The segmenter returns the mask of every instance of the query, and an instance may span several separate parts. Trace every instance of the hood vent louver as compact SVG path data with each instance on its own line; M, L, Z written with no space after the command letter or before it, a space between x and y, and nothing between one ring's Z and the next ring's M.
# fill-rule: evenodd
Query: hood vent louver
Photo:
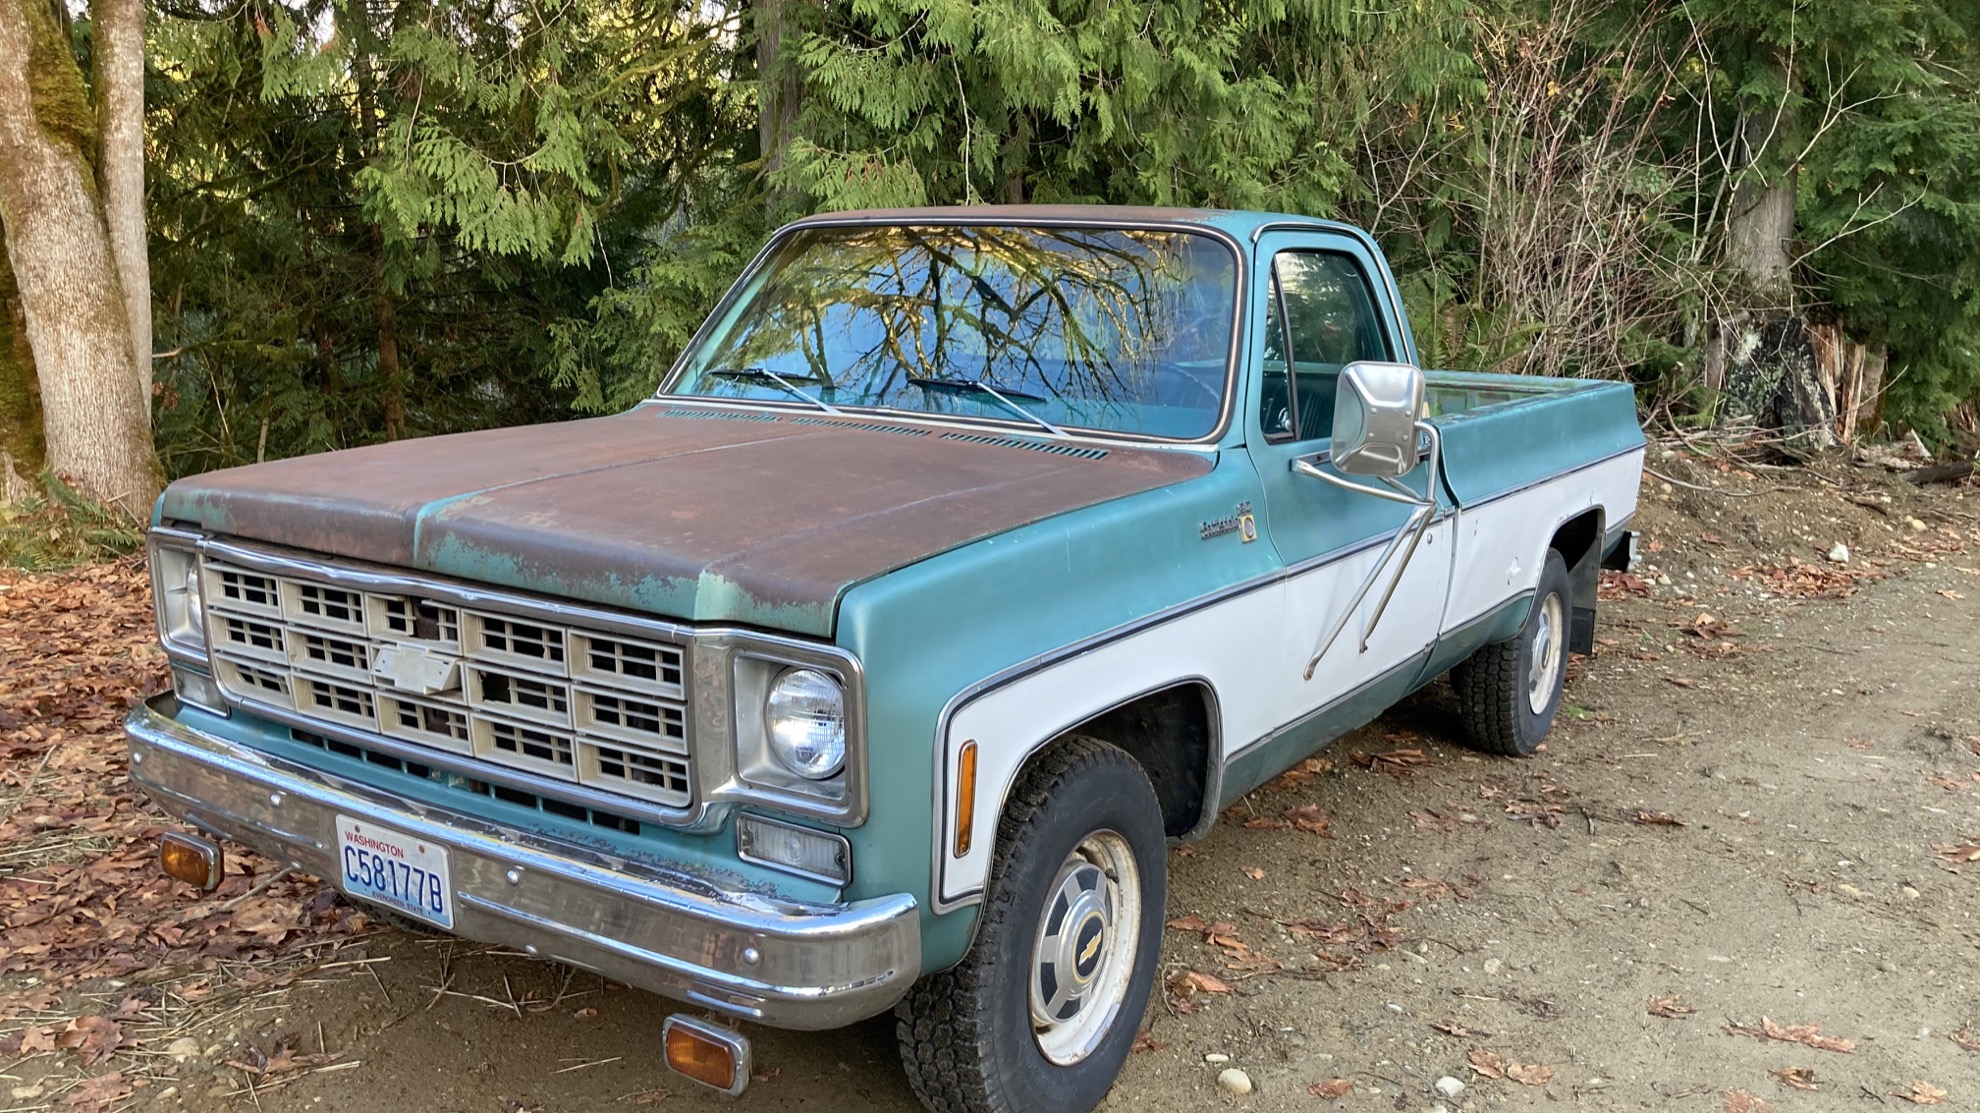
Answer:
M1109 454L1106 449L1060 442L1051 442L997 435L971 434L952 432L943 434L941 439L978 444L1017 448L1054 455L1084 459L1103 459Z
M660 416L679 418L724 420L761 422L779 420L779 415L766 412L742 412L715 410L669 408L659 411Z
M929 430L896 425L882 424L857 420L844 420L809 417L791 418L791 424L853 429L892 433L911 436L927 436Z

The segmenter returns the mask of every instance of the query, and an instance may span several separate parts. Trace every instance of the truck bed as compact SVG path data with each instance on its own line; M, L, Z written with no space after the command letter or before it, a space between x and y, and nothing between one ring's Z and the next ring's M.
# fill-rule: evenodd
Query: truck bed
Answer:
M1446 485L1459 506L1471 505L1643 447L1646 441L1637 420L1633 389L1626 383L1450 371L1428 372L1430 421L1442 434Z

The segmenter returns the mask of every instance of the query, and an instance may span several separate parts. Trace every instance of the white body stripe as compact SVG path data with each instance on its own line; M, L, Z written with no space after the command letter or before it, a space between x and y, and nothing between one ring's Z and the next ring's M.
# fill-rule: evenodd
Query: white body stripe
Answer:
M1491 612L1508 599L1535 588L1549 539L1558 525L1596 507L1604 509L1605 525L1612 526L1634 514L1643 461L1641 451L1606 461L1564 477L1459 512L1457 519L1458 550L1442 630L1450 631Z
M935 887L938 908L955 907L979 896L991 865L999 813L1018 769L1039 746L1088 718L1154 690L1192 679L1206 682L1216 694L1218 761L1222 763L1286 725L1360 687L1430 647L1433 631L1452 628L1533 587L1546 545L1557 525L1598 504L1614 522L1633 511L1641 457L1635 454L1571 474L1433 525L1364 653L1359 650L1359 632L1381 596L1379 583L1308 682L1301 677L1317 642L1383 552L1377 544L1098 645L985 692L956 708L948 721L936 797L941 804ZM970 854L954 857L956 806L952 776L959 747L972 739L979 746L974 828ZM1517 554L1521 571L1508 583L1505 569ZM1461 538L1453 576L1452 537Z

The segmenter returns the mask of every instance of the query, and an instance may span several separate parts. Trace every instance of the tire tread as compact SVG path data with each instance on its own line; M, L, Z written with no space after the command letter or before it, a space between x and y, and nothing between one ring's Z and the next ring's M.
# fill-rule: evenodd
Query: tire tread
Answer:
M977 945L960 965L920 980L896 1007L896 1033L904 1067L914 1094L931 1113L1027 1113L980 1066L991 1059L990 990L997 980L995 948ZM1020 892L1001 881L1018 867L1032 844L1024 836L1047 801L1049 786L1085 768L1121 763L1146 776L1134 759L1114 745L1087 737L1074 737L1056 745L1039 757L1012 791L998 825L997 853L987 887L988 899L977 928L978 943L1015 915Z

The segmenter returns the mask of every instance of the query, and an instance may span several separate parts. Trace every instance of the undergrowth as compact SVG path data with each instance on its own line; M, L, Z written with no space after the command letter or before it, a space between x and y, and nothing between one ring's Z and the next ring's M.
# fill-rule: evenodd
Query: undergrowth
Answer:
M128 554L144 545L144 524L87 499L52 473L44 472L41 477L42 493L14 503L0 503L0 565L30 570L61 568Z

